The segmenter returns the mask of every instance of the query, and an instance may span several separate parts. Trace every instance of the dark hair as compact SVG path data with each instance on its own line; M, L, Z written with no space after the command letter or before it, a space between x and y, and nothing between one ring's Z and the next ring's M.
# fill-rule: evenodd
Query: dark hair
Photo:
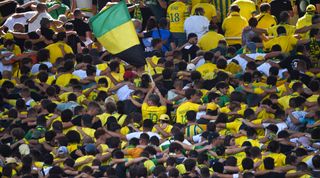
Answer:
M59 32L57 35L56 40L59 41L63 41L66 37L66 32Z
M279 142L275 141L271 141L271 143L270 141L267 147L267 150L273 153L275 153L279 150L280 146Z
M250 170L254 168L254 163L252 159L248 158L244 158L242 161L242 166L244 170Z
M269 3L262 3L260 6L260 12L266 12L271 9L271 7Z
M258 21L255 17L251 17L253 18L250 18L248 22L250 27L256 27L258 23Z
M287 33L285 27L281 26L280 25L277 29L277 33L278 35L285 34Z
M240 7L238 5L234 4L235 5L231 5L230 10L232 12L240 12Z
M198 35L194 33L190 33L190 35L189 33L187 39L190 40L192 38L198 37L196 36Z
M270 157L268 157L263 160L264 166L266 170L273 170L275 166L274 159Z
M193 170L194 169L196 165L196 161L192 159L189 159L185 160L183 164L184 164L186 171L188 171L188 172Z

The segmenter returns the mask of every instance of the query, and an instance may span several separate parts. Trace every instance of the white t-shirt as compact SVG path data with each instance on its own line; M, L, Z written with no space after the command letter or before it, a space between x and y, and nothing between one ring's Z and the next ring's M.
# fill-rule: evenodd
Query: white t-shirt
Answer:
M3 65L2 61L0 60L0 72L2 73L4 71L12 71L12 65L11 64L9 65ZM7 57L4 57L2 60L10 60L13 56L14 58L14 54L11 55ZM5 51L3 53L2 51L2 55L4 53L8 53Z
M79 69L80 70L75 70L72 74L79 77L81 79L83 79L87 77L87 74L85 70Z
M23 25L27 25L27 20L31 18L35 13L33 12L25 12L23 17L15 18L12 16L11 16L7 19L3 25L4 26L8 27L9 30L12 31L15 29L13 28L16 23L19 23Z
M134 133L127 134L126 137L128 141L132 139L133 138L138 138L139 139L141 134L144 132L133 132ZM151 139L152 136L155 136L159 138L157 139L161 139L160 135L156 133L152 132L146 132L145 133L147 133Z
M199 40L208 30L209 26L210 23L206 17L202 16L191 16L187 18L184 23L184 29L186 33L187 37L190 33L194 33L197 34Z
M31 69L31 73L34 74L38 73L39 72L39 68L41 64L43 64L47 65L47 66L49 69L52 68L53 65L49 62L41 62L43 63L38 63L33 65Z
M35 31L41 27L40 24L40 20L41 22L42 18L48 18L50 20L54 20L49 13L45 12L44 12L40 14L39 15L34 22L30 23L29 22L28 28L28 32L32 32ZM31 17L37 13L36 11L31 12L34 14Z

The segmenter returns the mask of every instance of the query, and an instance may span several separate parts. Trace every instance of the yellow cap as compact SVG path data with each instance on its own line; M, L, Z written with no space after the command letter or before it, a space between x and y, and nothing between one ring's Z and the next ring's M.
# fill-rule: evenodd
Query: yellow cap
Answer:
M306 12L312 12L316 11L316 7L312 4L309 4L306 9Z
M9 33L7 33L1 37L5 38L3 39L9 40L13 40L14 38L13 34Z
M170 120L170 117L166 114L162 114L159 119L161 120L168 121Z

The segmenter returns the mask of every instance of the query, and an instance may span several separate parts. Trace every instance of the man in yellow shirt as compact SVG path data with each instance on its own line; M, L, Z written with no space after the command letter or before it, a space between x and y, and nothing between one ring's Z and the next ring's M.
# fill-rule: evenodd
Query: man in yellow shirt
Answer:
M201 77L206 80L214 79L213 78L215 70L217 70L216 64L213 64L212 61L214 57L214 54L211 52L209 51L204 54L205 63L198 67L196 70L201 73Z
M267 149L270 152L265 156L263 156L263 159L266 159L264 158L270 157L274 159L275 168L276 167L284 166L285 165L286 157L283 153L279 153L280 151L280 145L278 141L272 141L268 144ZM263 166L266 167L266 165Z
M57 78L55 83L57 83L55 84L61 87L67 87L65 86L69 85L71 79L81 80L80 79L80 78L72 74L74 67L74 62L69 60L65 62L63 69L64 70L63 73L60 74Z
M250 0L236 0L232 5L236 4L237 5L238 5L241 10L240 11L240 15L248 20L252 17L253 17L255 12L256 12L256 6L254 2Z
M199 46L201 50L208 51L217 48L218 44L220 40L225 40L224 36L218 33L217 34L218 26L214 24L210 24L209 27L209 31L201 37L198 43L198 47Z
M264 48L268 50L269 48L269 50L275 45L280 45L281 49L282 52L287 53L288 53L293 50L296 45L299 44L307 43L307 41L303 40L299 40L292 35L288 35L285 28L283 26L279 26L277 29L277 33L279 36L274 38L270 40L265 43L264 44Z
M271 16L271 8L270 4L266 3L264 3L260 5L260 14L256 16L256 18L258 21L257 28L268 29L270 27L277 25L276 16L275 18L272 14Z
M151 119L155 125L156 124L158 123L158 120L162 114L165 114L167 110L166 103L163 97L159 91L154 85L148 92L141 107L142 114L143 120L147 119ZM152 94L154 90L156 94Z
M64 57L65 53L66 54L72 53L73 55L73 51L72 49L69 45L65 43L66 37L66 33L64 32L59 32L57 35L57 42L49 45L44 49L48 49L50 54L50 61L53 65L56 62L57 58Z
M241 48L241 37L243 29L248 26L248 23L246 19L240 15L240 9L238 5L235 4L231 6L230 11L230 15L224 20L222 25L222 29L225 33L225 37L227 38L230 37L234 38L235 37L240 39L227 39L228 46L229 45L235 46L237 50Z
M296 29L296 26L290 25L289 22L290 17L289 12L285 11L282 11L280 15L280 20L279 24L268 28L267 30L259 28L255 28L254 30L255 32L268 34L270 36L276 37L280 35L277 32L278 27L280 27L280 26L285 28L287 35L293 35L299 33L305 33L312 29L313 28L319 28L319 24L316 23L308 26L305 26L299 29Z
M297 23L296 24L296 28L299 29L303 28L304 27L312 25L312 17L314 16L316 9L317 8L313 5L311 4L307 6L305 15L298 19ZM303 40L304 39L308 39L309 37L309 32L301 34L300 34Z
M201 0L200 3L196 4L192 9L191 13L194 14L195 10L195 9L199 8L203 8L204 12L204 16L211 22L216 23L217 21L217 16L216 7L208 2L211 2L208 0Z
M180 46L184 44L186 40L186 36L184 32L184 23L185 19L189 16L189 9L184 0L177 0L177 1L169 5L169 6L167 9L167 18L169 21L169 29L175 39L176 39L178 46Z
M188 100L180 105L177 109L176 114L176 123L185 124L187 123L186 117L186 113L191 110L196 112L201 111L206 109L206 105L201 105L196 103L200 103L201 93L202 92L190 88L185 91L185 95Z

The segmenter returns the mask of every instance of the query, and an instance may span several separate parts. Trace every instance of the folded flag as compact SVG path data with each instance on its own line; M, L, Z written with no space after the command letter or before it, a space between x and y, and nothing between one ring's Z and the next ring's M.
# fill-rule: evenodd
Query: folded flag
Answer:
M102 11L90 19L90 25L93 32L97 39L104 47L107 51L123 60L132 65L138 67L144 66L146 64L144 54L143 48L141 46L132 21L126 5L124 1L120 1L119 3L112 6Z

